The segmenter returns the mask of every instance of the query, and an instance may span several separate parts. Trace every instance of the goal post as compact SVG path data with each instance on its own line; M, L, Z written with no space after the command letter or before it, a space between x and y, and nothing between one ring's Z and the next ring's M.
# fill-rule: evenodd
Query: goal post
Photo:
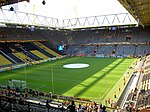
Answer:
M10 79L9 78L8 83L11 89L12 88L25 89L26 87L26 81L18 80Z

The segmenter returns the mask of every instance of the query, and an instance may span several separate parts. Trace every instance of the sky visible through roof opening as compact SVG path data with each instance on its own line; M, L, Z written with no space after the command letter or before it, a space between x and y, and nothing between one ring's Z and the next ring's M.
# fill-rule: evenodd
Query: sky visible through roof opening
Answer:
M3 8L5 9L9 8L8 9L12 6L14 7L14 9L19 11L32 13L40 15L42 15L59 19L59 21L62 21L63 19L67 19L84 17L95 16L113 14L124 13L128 13L128 11L117 1L119 0L45 0L46 4L44 6L42 3L43 0L30 0L30 2L29 3L25 2L20 3L8 6L4 6ZM132 19L134 19L133 17Z

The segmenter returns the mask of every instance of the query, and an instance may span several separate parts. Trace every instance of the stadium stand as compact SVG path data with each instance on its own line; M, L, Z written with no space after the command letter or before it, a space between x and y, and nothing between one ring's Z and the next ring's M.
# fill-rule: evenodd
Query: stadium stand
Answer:
M142 71L143 79L142 77L142 81L141 84L142 82L141 88L139 94L139 96L137 100L137 106L145 109L146 108L150 107L150 82L149 84L150 78L150 72L149 74L150 68L150 56L148 56L145 61L145 65Z
M55 52L42 44L39 42L34 42L34 44L43 49L50 54L54 56L59 57L60 55Z
M108 29L104 30L105 29L100 30L95 30L95 34L93 31L89 31L90 33L90 36L88 36L89 34L85 32L88 32L86 31L75 31L76 36L71 38L71 40L69 39L68 43L67 43L69 47L67 49L66 53L72 53L73 56L76 51L77 53L77 49L72 46L78 46L78 51L82 51L82 46L86 47L86 52L87 52L94 55L95 52L97 52L97 54L104 54L104 56L111 56L113 51L113 55L118 56L130 57L137 56L142 56L146 54L149 54L149 41L150 41L148 36L149 28L147 28L144 30L140 27L139 27L131 28L119 28L116 30L118 31L106 30ZM97 46L98 48L94 47L96 51L90 49L91 46ZM117 32L117 36L116 37L116 32ZM80 38L79 40L78 38L79 36ZM78 33L78 37L77 36ZM89 46L89 50L88 48ZM147 35L144 35L145 34Z
M37 32L40 30L37 30L33 31L28 28L24 28L24 30L20 29L22 28L17 28L13 27L15 28L10 27L10 28L5 27L1 27L0 32L1 30L0 38L1 36L0 40L6 40L4 41L10 40L14 40L12 41L17 40L46 40L41 33Z
M53 58L55 57L43 49L47 48L45 49L49 50L50 49L46 47L42 48L44 47L41 48L37 46L32 42L25 40L23 41L18 41L17 39L17 43L15 39L15 41L10 39L11 40L6 40L6 42L1 41L0 48L0 53L2 58L0 58L4 60L2 61L1 62L1 67L4 67L17 64L30 63L34 61L38 61L48 59ZM55 53L54 51L50 50L53 53ZM58 54L56 52L57 56L56 57L57 59ZM59 57L61 56L60 54Z
M130 92L127 99L125 106L125 110L128 111L129 111L129 107L130 108L135 111L138 110L144 110L142 111L146 110L145 111L147 110L147 112L150 105L150 96L149 92L150 94L149 81L150 80L149 73L149 56L148 56L144 58L144 64L143 62L142 66L140 70L138 70L140 75L139 76L138 80L137 81L136 83L135 81L135 86L130 87ZM135 75L134 73L135 77L137 77L136 73Z
M62 56L62 54L57 49L58 44L64 45L64 49L63 52L69 56L87 56L92 57L90 56L97 57L141 57L146 55L150 53L149 44L149 29L144 30L139 27L131 28L119 28L118 30L114 31L106 29L95 30L93 31L87 30L89 31L72 31L71 35L64 35L64 42L62 38L56 38L62 35L62 30L61 33L54 31L57 37L53 40L48 38L49 37L54 36L46 30L44 35L43 30L28 31L28 29L21 31L21 29L7 28L2 28L1 31L2 31L0 41L1 41L0 48L0 53L2 58L4 62L0 67L5 67L4 65L10 66L11 65L19 64L42 60L49 59ZM36 111L43 112L47 112L51 111L56 112L62 111L62 106L65 112L68 106L63 103L67 100L65 98L61 99L61 102L55 97L58 96L53 94L52 102L48 103L49 106L47 108L46 102L49 97L44 92L44 99L39 99L42 97L33 97L34 95L28 91L29 96L27 98L21 97L13 97L15 98L10 100L13 102L9 102L10 96L5 94L5 93L1 91L2 96L1 97L1 111L6 111L11 109L14 111L29 111L38 112ZM147 79L149 75L145 75L139 78L136 85L139 85L140 81L140 78L142 78L143 85L142 87L138 86L138 90L133 89L128 96L124 106L125 110L132 108L132 110L136 108L139 110L143 107L143 95L145 98L144 103L145 107L149 107L149 95L147 94L149 91L149 79ZM106 108L104 107L100 107L98 103L95 104L95 108L90 107L95 103L89 100L87 101L80 106L77 106L81 100L79 101L75 101L76 105L76 110L85 109L90 111L101 110ZM149 61L148 55L144 63L144 67L148 69L149 64L148 59ZM143 93L141 93L141 88L146 91ZM14 32L14 34L12 35L6 32ZM18 103L20 102L20 98L24 98L21 101L22 104ZM137 77L132 77L131 81ZM86 102L88 102L88 106L86 108ZM21 35L29 34L26 36L21 36ZM38 94L42 94L42 92L38 92ZM136 96L140 96L138 100ZM139 102L135 103L136 99L137 101ZM113 108L116 108L115 104ZM2 91L5 89L0 89ZM65 95L61 97L66 97ZM53 31L48 31L51 32Z
M60 96L59 94L59 99L56 98L58 97L56 94L46 93L41 92L32 90L33 89L28 89L23 93L17 90L13 89L7 89L7 87L2 87L4 88L0 88L0 107L1 111L9 111L9 110L17 112L19 111L26 112L26 111L37 112L74 112L79 111L77 112L88 111L105 111L106 109L107 108L100 103L100 104L93 102L88 99L82 99L82 103L80 98L76 98L76 101L77 102L73 101L74 98L69 97L65 96ZM74 108L71 107L74 106ZM70 100L71 98L72 100ZM41 98L42 97L44 98Z
M128 26L115 26L115 29L111 26L92 28L63 29L56 28L52 29L43 29L37 28L35 29L30 26L26 25L21 25L21 27L14 24L7 24L6 22L5 27L0 27L0 69L2 68L9 67L8 70L11 70L13 65L20 65L27 66L31 63L36 61L40 63L40 61L46 62L54 58L59 58L66 54L69 56L104 57L117 57L121 58L128 57L137 57L141 60L137 62L133 73L130 77L121 95L117 102L113 103L109 108L116 112L149 111L150 109L150 44L150 27L148 26L144 27L127 25ZM40 91L29 89L22 91L17 88L11 88L8 86L4 86L6 87L0 85L0 112L10 111L15 112L69 112L67 111L73 112L77 111L78 112L106 112L106 107L100 102L91 101L90 99L84 99L73 97L64 96L50 93L45 93ZM8 0L1 0L1 6L19 2L18 0L6 1ZM125 7L130 7L126 4L130 4L131 1L125 0ZM58 51L58 45L64 46L62 51ZM19 0L22 1L30 1L28 0ZM145 23L149 24L146 20ZM118 0L123 2L124 0ZM138 1L137 3L142 4ZM131 5L135 2L133 1Z

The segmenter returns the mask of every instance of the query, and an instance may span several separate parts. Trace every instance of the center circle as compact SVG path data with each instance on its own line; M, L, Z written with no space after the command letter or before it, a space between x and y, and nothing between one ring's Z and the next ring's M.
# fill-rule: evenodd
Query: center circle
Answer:
M62 66L65 68L84 68L89 67L89 64L76 63L74 64L68 64Z

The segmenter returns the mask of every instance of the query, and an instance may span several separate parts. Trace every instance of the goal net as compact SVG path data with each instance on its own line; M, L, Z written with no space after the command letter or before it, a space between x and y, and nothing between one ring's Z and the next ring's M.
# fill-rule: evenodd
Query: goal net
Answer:
M8 83L11 89L12 88L25 89L26 87L26 81L18 80L10 79L9 78Z

